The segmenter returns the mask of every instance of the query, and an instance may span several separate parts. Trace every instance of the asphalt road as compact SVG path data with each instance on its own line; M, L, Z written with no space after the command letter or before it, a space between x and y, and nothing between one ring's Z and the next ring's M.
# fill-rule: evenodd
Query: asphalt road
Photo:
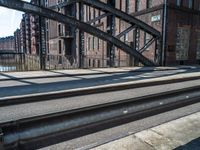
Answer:
M122 100L139 97L147 95L159 93L168 91L172 90L183 89L181 88L191 87L196 85L200 85L200 80L191 80L193 81L189 81L172 84L159 85L155 86L146 87L133 89L118 91L104 93L92 94L88 95L80 96L65 98L58 99L47 101L36 102L24 104L6 106L0 108L0 123L26 118L35 116L48 114L57 112L70 110L85 107L101 104L111 102ZM24 109L27 108L29 109Z
M4 81L0 81L0 98L2 98L12 96L31 94L36 93L40 93L65 90L72 89L102 85L110 84L115 83L120 83L132 81L138 81L146 79L150 79L154 78L171 76L174 75L178 75L187 74L200 71L199 69L193 70L182 69L178 70L158 71L146 72L148 71L142 72L126 72L122 73L106 74L86 75L69 77L58 77L54 78L48 77L48 78L26 79L21 79Z

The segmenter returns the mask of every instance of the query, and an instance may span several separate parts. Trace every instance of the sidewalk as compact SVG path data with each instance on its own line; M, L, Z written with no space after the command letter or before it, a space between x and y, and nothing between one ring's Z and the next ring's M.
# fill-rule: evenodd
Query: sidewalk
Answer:
M200 148L200 112L193 114L173 121L148 129L129 136L115 141L111 141L111 142L92 149L93 150L174 150L199 150Z
M114 68L88 69L71 70L49 71L20 72L6 73L0 73L0 99L4 98L30 95L28 96L51 94L56 94L62 92L62 93L78 91L91 90L95 91L97 89L119 87L119 86L123 87L132 85L139 88L139 85L146 85L165 84L179 80L178 82L190 80L200 80L200 68L196 67L183 67L187 69L183 69L182 67L168 67L148 68ZM194 83L189 85L182 85L187 87L197 85L199 85L199 81L194 81ZM64 75L64 77L51 77L57 74ZM152 70L167 70L163 72L157 72ZM115 73L120 71L124 71L124 73L117 74ZM92 74L85 76L79 74ZM94 73L99 73L98 75L94 75ZM67 75L75 75L71 77ZM138 71L144 71L142 72L137 72ZM131 72L135 70L136 72ZM7 78L9 80L4 80Z
M182 69L200 69L200 67L198 66L179 66L177 67L131 67L113 68L103 68L85 69L81 69L63 70L58 70L40 71L36 71L18 72L0 72L0 81L9 80L28 79L40 78L55 77L71 76L84 75L103 74L117 73L132 72L139 72L158 71L162 71Z

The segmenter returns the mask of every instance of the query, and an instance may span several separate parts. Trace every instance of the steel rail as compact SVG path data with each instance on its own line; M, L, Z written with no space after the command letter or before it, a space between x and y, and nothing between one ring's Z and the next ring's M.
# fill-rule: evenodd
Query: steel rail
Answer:
M140 62L147 66L155 66L157 65L150 60L145 57L140 53L129 46L118 39L88 24L78 20L70 16L64 15L60 13L54 11L50 9L49 9L36 5L26 2L19 0L14 0L10 1L6 0L0 0L0 6L6 7L12 9L23 11L29 13L35 14L51 19L61 22L65 24L69 24L82 30L83 31L95 36L105 41L113 44L117 47L121 49L127 53L139 59Z
M11 105L15 105L20 104L37 102L54 100L56 99L73 97L78 96L82 96L92 94L96 94L101 93L118 91L123 90L138 88L152 86L177 83L189 81L196 80L200 79L199 75L194 77L180 78L176 79L166 80L161 80L148 82L140 83L125 83L113 85L101 86L93 87L89 87L81 89L76 89L60 91L56 92L42 93L33 94L17 96L10 97L4 98L0 98L0 107L8 106Z
M0 124L2 132L3 145L5 149L30 149L28 150L39 148L77 137L98 131L104 129L135 120L143 118L149 116L181 107L198 102L200 98L200 86L193 87L177 90L156 94L151 95L138 98L128 99L121 101L114 102L88 107L63 112L48 114L49 115L40 116L18 120L14 120L10 122Z

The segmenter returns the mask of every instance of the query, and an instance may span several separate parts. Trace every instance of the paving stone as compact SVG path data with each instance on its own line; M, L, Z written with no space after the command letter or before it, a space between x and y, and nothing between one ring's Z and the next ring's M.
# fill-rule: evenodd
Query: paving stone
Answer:
M142 131L130 136L111 142L95 148L91 150L150 150L199 150L200 148L200 112L197 113L193 114L164 124Z
M93 150L155 150L152 146L142 141L136 137L132 135L130 136L129 136L125 138L111 142L112 143L108 143L99 147L92 149Z
M163 126L158 126L151 129L158 133L166 137L167 138L172 139L180 143L180 145L183 145L195 139L200 137L200 113L198 113L187 117L181 118L177 120L174 120L172 124L171 122L161 125Z
M143 141L144 141L150 145L151 145L157 150L170 150L175 148L179 146L179 143L173 141L157 133L150 129L148 130L146 130L135 134L135 136L139 138Z

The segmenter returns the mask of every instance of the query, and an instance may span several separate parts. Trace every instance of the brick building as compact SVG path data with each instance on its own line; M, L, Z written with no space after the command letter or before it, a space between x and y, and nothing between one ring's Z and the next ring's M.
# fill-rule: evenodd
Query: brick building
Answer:
M20 52L22 53L26 53L26 29L25 24L26 26L25 21L25 14L23 14L22 19L20 25L20 39L21 47Z
M133 65L133 59L123 51L110 45L98 38L86 33L84 33L68 25L65 25L55 21L47 20L46 23L46 27L47 47L49 55L54 55L71 56L79 62L79 66L86 67L96 67L119 66L126 66ZM85 22L87 22L101 30L102 30L108 33L117 35L131 25L117 18L114 19L114 23L116 26L116 30L112 32L112 27L110 23L111 16L105 17L101 19L95 21L94 17L95 18L105 13L103 11L93 8L94 7L83 5L80 10L79 4L72 4L61 8L57 7L53 7L54 10L70 16L72 16ZM135 0L117 0L100 0L127 13L135 13ZM139 34L141 39L143 33L134 30L124 36L120 38L129 45L133 47L133 35L136 31ZM46 3L46 7L51 7L63 2L62 0L47 0ZM150 46L154 50L143 53L145 55L153 60L155 55L154 52L155 46ZM145 37L147 42L151 37L146 34ZM141 48L145 44L138 44L137 49ZM115 64L111 64L113 59L114 63ZM137 41L142 42L142 39Z
M162 64L169 65L195 64L199 63L200 57L200 35L199 31L200 25L200 0L127 0L100 0L136 17L152 26L162 33L162 37L163 43L162 47L164 52L157 57L162 57ZM71 27L65 27L67 26L52 21L52 22L48 24L49 51L53 54L73 54L80 58L80 56L84 58L84 65L91 67L102 67L110 65L109 62L110 57L114 57L115 62L115 66L126 66L132 64L132 58L119 49L115 48L113 54L110 53L111 46L97 38L85 33L81 36L77 31L76 34L70 34L69 39L65 34L71 32ZM96 17L100 16L103 12L92 7L84 5L82 12L83 16L79 17L79 9L78 5L71 5L67 6L67 12L64 8L57 10L65 14L71 15L90 23L91 24L106 32L110 33L109 16L94 22L91 21ZM150 35L138 29L136 29L123 36L121 40L123 40L130 45L135 44L133 41L133 35L135 35L138 42L135 46L136 49L140 49L151 39ZM116 18L114 22L116 26L115 36L125 29L130 25ZM155 47L155 42L142 54L154 61L156 57ZM63 2L56 0L49 0L48 6L51 6ZM81 47L82 46L81 54L79 51ZM82 45L80 45L80 41L82 41ZM77 42L74 41L75 38Z
M170 0L168 1L167 18L166 40L166 48L165 52L166 54L165 56L166 64L195 64L199 63L200 59L200 1L198 0Z
M30 48L31 48L30 54L35 55L39 55L39 38L40 40L39 35L39 16L32 14L30 14L30 46L31 44ZM31 3L34 4L38 4L38 0L31 0Z
M20 36L21 38L20 33L20 29L18 29L14 32L15 44L15 51L18 53L20 53L21 49L20 51L21 47L21 42L20 38L21 40Z
M56 68L60 67L61 68L68 68L72 65L76 65L78 60L78 59L77 50L78 52L77 44L76 39L77 41L77 36L76 29L66 24L63 24L59 22L52 20L46 19L46 50L48 58L47 61L50 61ZM55 11L75 17L77 16L76 12L77 8L75 3L71 5L62 8L54 7L53 10ZM45 6L50 7L55 6L63 1L60 0L48 0L50 1L46 1Z
M20 24L20 28L15 31L14 33L15 41L16 51L20 53L24 53L34 55L39 55L39 39L40 41L39 34L39 16L31 14L25 13L22 16L22 18ZM37 0L32 0L31 3L36 4L37 4Z
M7 36L9 37L0 38L0 51L3 52L14 52L15 50L15 40L14 36Z
M199 63L200 55L200 36L199 32L200 24L200 1L198 0L140 0L134 0L131 4L130 13L134 16L147 23L158 30L162 33L163 41L163 52L162 56L163 64L168 65L198 64ZM138 47L140 47L150 38L144 33L139 32L140 40ZM147 57L153 59L155 53L150 49L144 53Z
M77 62L81 62L80 66L85 67L106 67L110 65L110 61L109 60L111 56L109 49L113 46L106 44L108 43L100 39L91 35L84 33L73 27L51 20L46 20L46 31L48 55L55 55L70 56L76 59ZM53 7L54 10L74 17L81 20L86 22L90 22L90 24L95 26L101 30L108 32L112 32L107 28L111 28L108 20L111 19L106 17L97 21L93 21L95 17L101 16L104 12L89 6L84 5L82 10L80 10L79 4L72 4L61 8L57 7ZM115 48L114 57L116 66L129 66L129 56L121 50ZM46 2L46 7L51 7L56 5L62 2L61 0L50 0ZM118 27L118 32L122 31L127 26L124 22L120 21L121 22L122 26L117 24L120 20L115 20ZM110 1L104 0L100 0L105 3L112 4L115 8L115 3L109 0ZM125 38L130 45L132 43ZM119 4L116 2L116 6ZM123 3L123 1L120 2ZM82 14L79 13L82 12ZM124 6L119 6L122 7Z
M155 42L143 52L143 55L154 61L158 57L162 58L162 64L171 65L196 64L200 62L200 0L100 0L103 2L134 16L160 31L162 35L162 53L158 56L155 50L156 43ZM45 47L46 53L48 56L52 56L59 59L58 63L63 64L63 58L64 58L71 63L77 62L81 67L96 67L119 66L125 66L134 65L134 59L119 49L98 38L74 28L74 27L51 20L46 19L45 24L46 28L45 29L46 45L44 46L40 43L40 36L44 31L39 28L39 17L31 14L24 14L20 26L20 40L14 44L20 43L20 52L24 52L30 54L35 54L40 55L42 47ZM96 9L91 6L84 5L80 7L79 4L71 4L61 8L56 6L64 0L46 0L44 4L45 6L54 10L81 20L90 24L112 35L117 35L129 27L129 24L121 20L110 15L107 16L98 20L94 19L105 13L100 10ZM149 42L152 36L137 28L131 31L120 38L122 41L138 50L144 47L145 44ZM37 0L30 1L35 4L39 4ZM112 26L116 26L114 31ZM134 38L138 42L133 42ZM17 36L19 31L15 35Z

